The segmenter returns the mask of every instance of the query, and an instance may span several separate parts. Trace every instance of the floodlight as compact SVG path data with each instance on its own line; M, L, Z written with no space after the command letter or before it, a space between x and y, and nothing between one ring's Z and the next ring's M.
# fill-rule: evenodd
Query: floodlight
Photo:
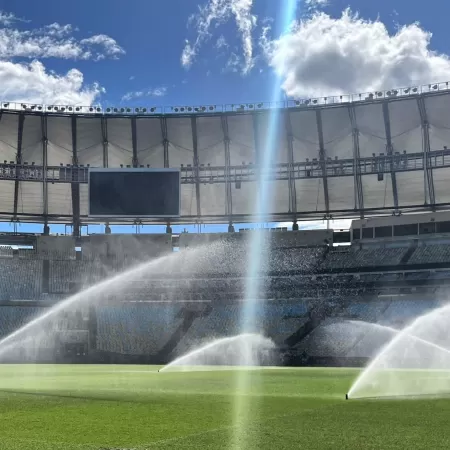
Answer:
M377 91L377 96L380 97L384 96L383 95L383 92L379 91L378 93Z
M209 106L209 110L212 111L216 108L213 106Z
M416 87L415 87L411 90L415 93L419 92L418 91L418 88Z
M21 105L23 109L26 109L27 107L27 105L25 104L23 104Z
M101 108L99 107L97 107L96 110L97 112L101 112Z
M147 108L142 108L142 112L145 113L147 113Z
M40 105L36 108L40 111L42 110L42 106Z
M73 109L70 105L70 107L68 107L68 109L70 112L74 110Z
M438 89L438 85L436 84L432 86L433 91L434 90L437 90Z
M58 111L59 107L58 109L58 106L55 106L54 109L56 111Z
M199 108L197 107L194 108L195 112L199 112Z
M249 109L253 109L254 107L254 105L253 104L249 104L248 107Z
M114 108L113 112L114 111L116 114L118 112L118 108Z
M150 112L153 112L151 113L155 112L156 108L152 107L150 110Z
M9 103L4 103L3 106L4 108L8 108L9 107Z
M93 108L91 106L89 109L89 112L93 112Z
M61 107L61 111L65 111L65 107Z
M75 108L77 112L78 112L82 109L78 106Z
M135 112L138 113L139 112L139 108L135 108Z
M125 111L125 108L121 108L120 111L122 113L126 112Z
M185 110L184 106L183 108L182 106L180 109L181 112L184 112Z
M130 107L129 109L128 107L126 110L127 113L130 113L131 111Z
M174 111L177 112L180 110L178 108L174 108Z
M201 109L202 111L206 111L206 107L203 106Z

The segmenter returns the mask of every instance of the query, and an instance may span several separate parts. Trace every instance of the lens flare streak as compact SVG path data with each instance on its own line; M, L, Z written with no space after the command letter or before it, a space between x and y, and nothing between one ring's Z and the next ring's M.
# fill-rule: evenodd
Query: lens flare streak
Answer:
M260 293L260 276L267 257L267 251L264 247L265 243L264 233L256 229L251 236L245 292L245 296L241 310L241 333L258 333L255 321L257 310L261 305L261 301L258 297ZM280 128L280 110L274 109L270 111L269 121L264 148L257 148L258 176L256 200L253 215L255 223L262 223L272 209L271 183L268 174L276 152L276 138ZM231 444L231 448L245 448L245 435L247 427L247 422L250 415L250 400L244 395L249 389L251 383L258 382L258 373L254 371L244 371L236 372L235 400L233 421L235 431ZM300 2L296 0L287 0L281 3L280 28L283 34L289 32L290 26L296 16L296 12ZM271 97L272 104L282 100L281 79L277 76L275 80Z

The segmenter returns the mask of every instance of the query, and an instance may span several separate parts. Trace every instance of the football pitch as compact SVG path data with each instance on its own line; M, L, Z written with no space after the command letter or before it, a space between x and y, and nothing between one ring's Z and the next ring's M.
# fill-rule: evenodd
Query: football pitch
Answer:
M0 449L52 450L161 449L412 449L450 449L450 430L447 423L450 413L450 399L366 400L345 400L345 395L359 371L352 369L278 369L175 372L158 373L155 366L65 365L0 365Z

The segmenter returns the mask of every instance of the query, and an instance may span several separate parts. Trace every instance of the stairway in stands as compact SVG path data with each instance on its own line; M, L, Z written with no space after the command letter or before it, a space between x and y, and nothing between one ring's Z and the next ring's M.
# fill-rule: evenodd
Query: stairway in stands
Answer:
M168 358L173 352L176 348L179 343L183 338L189 330L193 323L196 318L201 317L207 315L211 312L211 308L208 307L203 310L192 310L188 308L183 308L178 314L183 318L182 322L172 335L165 345L161 348L157 355L158 361L163 361L168 362Z

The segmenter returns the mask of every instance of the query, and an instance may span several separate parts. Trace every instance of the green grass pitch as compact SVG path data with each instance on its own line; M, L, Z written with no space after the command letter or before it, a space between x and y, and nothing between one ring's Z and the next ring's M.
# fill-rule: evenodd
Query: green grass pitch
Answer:
M382 400L345 400L345 395L359 371L351 369L279 369L206 371L158 373L156 367L141 366L23 365L0 365L0 449L24 450L189 449L290 449L450 449L450 399Z

